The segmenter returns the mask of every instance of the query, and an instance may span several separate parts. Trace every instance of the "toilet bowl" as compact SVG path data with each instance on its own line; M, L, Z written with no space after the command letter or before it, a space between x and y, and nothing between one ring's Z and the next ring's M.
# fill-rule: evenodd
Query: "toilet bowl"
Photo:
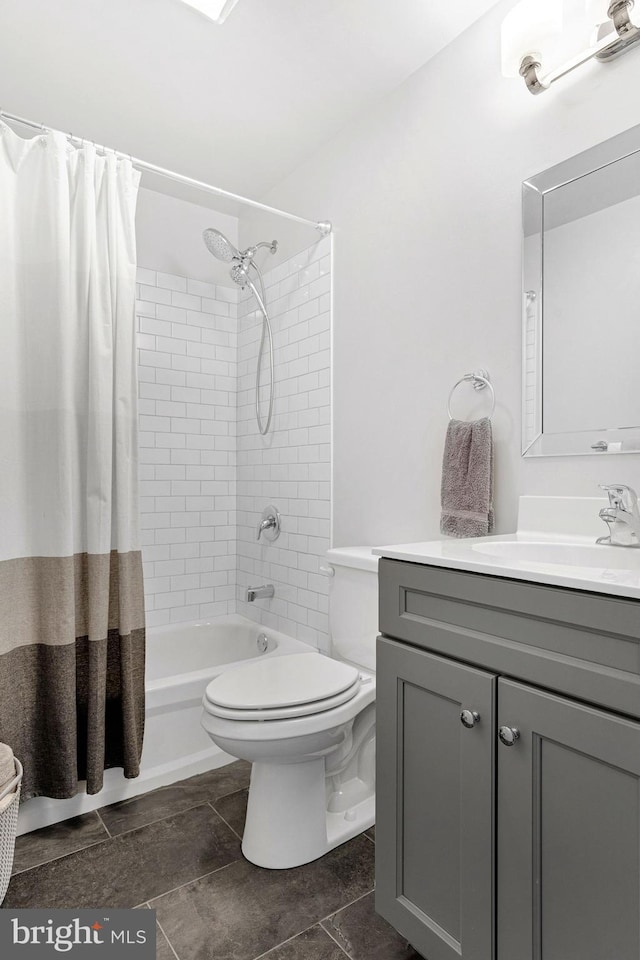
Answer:
M253 662L222 674L210 683L204 695L202 724L216 744L230 755L253 763L242 849L246 858L259 866L276 869L295 867L315 859L373 825L375 817L375 643L377 628L377 560L368 548L330 550L327 555L330 570L329 615L333 657L326 657L316 651Z

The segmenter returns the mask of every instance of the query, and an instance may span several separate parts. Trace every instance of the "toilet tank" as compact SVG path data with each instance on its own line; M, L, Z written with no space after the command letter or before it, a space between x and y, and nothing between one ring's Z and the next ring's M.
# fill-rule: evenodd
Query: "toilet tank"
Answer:
M372 547L333 548L327 552L327 561L333 572L329 589L329 625L332 655L371 671L375 671L375 652L378 629L378 582L377 578L378 558L371 553Z

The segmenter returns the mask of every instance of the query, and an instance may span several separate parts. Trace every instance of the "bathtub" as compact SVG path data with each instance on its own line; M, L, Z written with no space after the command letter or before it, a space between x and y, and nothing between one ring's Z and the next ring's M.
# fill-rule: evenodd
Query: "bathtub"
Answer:
M105 771L103 791L91 797L82 792L66 801L43 797L34 798L21 805L18 826L19 835L34 830L226 764L234 759L215 746L200 724L201 702L207 684L221 673L239 666L254 658L313 653L315 648L238 615L229 615L207 621L150 628L147 632L146 703L145 735L140 777L132 780L125 779L120 769ZM266 637L266 649L262 652L259 637Z

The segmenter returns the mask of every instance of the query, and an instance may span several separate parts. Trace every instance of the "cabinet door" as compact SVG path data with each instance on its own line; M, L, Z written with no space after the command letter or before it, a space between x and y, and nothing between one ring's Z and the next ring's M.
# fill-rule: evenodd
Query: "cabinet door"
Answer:
M518 729L519 737L511 746L498 746L498 960L639 960L640 949L640 724L507 680L498 681L499 724ZM501 728L502 735L509 739L510 732Z
M378 640L377 681L377 741L376 908L427 960L493 960L494 851L493 770L495 741L494 724L494 701L496 677L391 640ZM480 720L470 729L461 724L461 710L476 711Z

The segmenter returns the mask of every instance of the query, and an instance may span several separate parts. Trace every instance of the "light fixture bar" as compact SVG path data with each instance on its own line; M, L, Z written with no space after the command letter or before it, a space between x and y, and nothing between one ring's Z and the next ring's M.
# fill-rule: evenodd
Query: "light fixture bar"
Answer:
M602 62L607 62L616 58L640 40L640 28L633 23L629 14L634 5L634 0L613 0L608 10L608 16L612 19L617 35L604 49L597 54L597 59Z
M605 37L594 46L584 51L557 69L545 75L540 76L541 64L536 56L528 55L523 58L519 71L531 93L537 95L545 91L556 81L592 59L596 59L600 62L608 62L620 56L640 41L640 29L631 21L630 12L634 5L634 0L612 0L608 9L607 16L612 21L617 35L612 39Z

